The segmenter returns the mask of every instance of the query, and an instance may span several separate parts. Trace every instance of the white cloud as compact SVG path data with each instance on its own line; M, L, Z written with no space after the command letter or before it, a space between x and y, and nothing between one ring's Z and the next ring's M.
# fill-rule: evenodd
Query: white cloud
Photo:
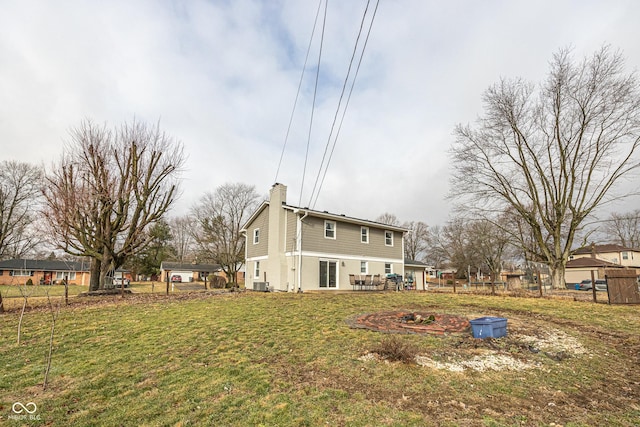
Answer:
M78 1L57 2L1 0L0 31L0 157L49 164L60 155L70 128L86 117L115 125L133 118L155 122L160 119L163 129L184 143L189 158L184 176L184 194L176 212L183 212L205 193L226 182L246 182L263 195L273 183L318 2L308 1ZM636 40L640 3L633 1L451 1L404 0L381 2L344 124L316 208L372 219L387 210L402 220L419 220L438 225L447 220L450 205L443 199L448 189L449 150L454 124L473 122L482 111L481 93L501 76L520 77L539 82L543 78L553 51L572 44L578 57L590 53L606 42L624 51L629 70L640 67L640 47ZM307 204L327 138L366 1L329 3L318 97L302 204ZM289 186L289 202L298 204L307 139L314 67L309 68L278 179ZM317 43L310 54L310 65L317 61Z

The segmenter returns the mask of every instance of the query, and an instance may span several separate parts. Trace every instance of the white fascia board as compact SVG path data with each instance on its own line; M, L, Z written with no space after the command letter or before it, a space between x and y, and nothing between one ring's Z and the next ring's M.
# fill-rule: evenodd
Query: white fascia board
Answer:
M303 251L302 254L303 257L310 257L323 258L334 259L347 260L366 261L381 262L385 262L404 263L403 259L384 258L378 257L364 256L337 254L322 252L317 252ZM298 256L299 254L297 251L288 253L294 256Z

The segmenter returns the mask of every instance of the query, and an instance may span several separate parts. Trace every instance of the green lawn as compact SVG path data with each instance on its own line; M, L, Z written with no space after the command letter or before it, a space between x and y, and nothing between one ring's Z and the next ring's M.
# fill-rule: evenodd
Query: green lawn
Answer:
M21 345L16 345L19 310L0 315L0 425L148 426L231 425L300 426L339 425L360 426L393 425L508 426L561 424L567 426L596 425L640 425L640 375L638 371L640 344L640 308L558 300L405 292L377 294L275 294L249 293L191 297L162 296L92 299L87 303L62 307L56 325L53 356L48 390L41 390L52 315L42 307L24 314ZM525 354L496 340L491 346L538 363L538 368L522 371L444 371L409 363L361 359L388 335L349 327L345 320L357 314L395 309L423 310L468 316L498 315L541 328L556 328L579 340L589 352L557 360L540 353ZM478 352L476 341L465 335L444 336L400 335L422 354L447 359L447 355ZM11 406L16 402L37 404L36 420L16 420Z

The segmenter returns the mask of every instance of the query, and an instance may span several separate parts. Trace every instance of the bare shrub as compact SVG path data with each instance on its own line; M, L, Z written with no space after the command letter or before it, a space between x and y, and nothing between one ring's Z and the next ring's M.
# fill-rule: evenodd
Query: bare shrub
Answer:
M213 275L213 274L209 276L209 280L211 288L214 289L224 289L226 284L226 280L223 277L215 275Z
M416 346L399 336L392 333L391 335L385 336L382 340L376 347L372 349L372 352L376 353L383 358L390 361L400 361L406 363L411 363L415 360L418 350Z

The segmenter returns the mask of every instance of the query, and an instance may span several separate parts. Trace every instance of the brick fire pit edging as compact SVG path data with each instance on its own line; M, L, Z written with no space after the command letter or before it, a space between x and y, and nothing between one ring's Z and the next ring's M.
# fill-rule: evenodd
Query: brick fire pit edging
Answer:
M465 318L453 315L404 310L399 310L395 311L386 311L356 315L346 320L347 324L352 328L366 329L380 332L393 333L407 333L426 334L443 335L451 333L459 333L468 331L470 327L469 321ZM435 318L432 323L423 323L404 320L408 317L420 315L423 319L432 316Z

